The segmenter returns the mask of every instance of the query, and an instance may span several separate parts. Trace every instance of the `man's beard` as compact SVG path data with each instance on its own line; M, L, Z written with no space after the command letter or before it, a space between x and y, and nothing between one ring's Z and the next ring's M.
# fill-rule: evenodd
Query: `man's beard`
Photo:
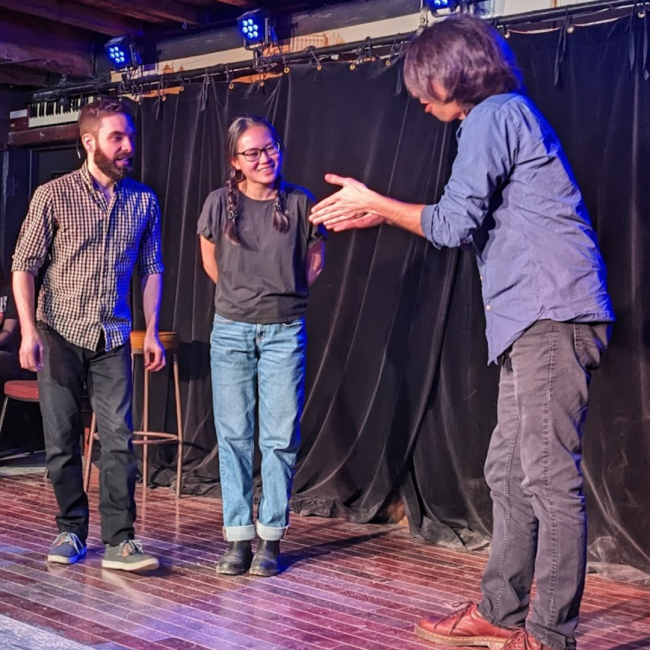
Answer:
M108 177L115 182L119 181L129 174L132 170L132 158L131 154L118 154L115 158L111 159L98 145L94 153L94 162L98 169ZM115 161L129 159L129 164L119 167Z

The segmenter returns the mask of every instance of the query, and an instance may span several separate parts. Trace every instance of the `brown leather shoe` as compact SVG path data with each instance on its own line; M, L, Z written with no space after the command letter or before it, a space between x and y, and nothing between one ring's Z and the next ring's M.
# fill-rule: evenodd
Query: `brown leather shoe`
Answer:
M543 644L526 630L519 630L513 634L501 650L552 650L549 646Z
M431 617L422 619L415 628L415 633L426 640L449 646L486 646L491 650L501 650L514 633L513 628L504 628L492 625L479 614L476 603L469 603L450 615L442 617ZM516 650L512 648L508 650Z

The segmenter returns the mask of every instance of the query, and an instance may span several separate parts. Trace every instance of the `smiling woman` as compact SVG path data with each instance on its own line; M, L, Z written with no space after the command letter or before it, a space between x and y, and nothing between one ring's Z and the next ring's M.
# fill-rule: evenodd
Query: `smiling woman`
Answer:
M217 566L217 573L236 575L248 571L257 576L272 576L280 572L279 544L288 526L289 498L300 438L299 424L303 406L306 338L304 317L310 286L323 269L323 232L307 220L314 199L306 190L286 183L281 176L283 145L280 136L268 121L254 117L240 117L233 122L227 134L226 158L228 171L225 187L209 194L198 223L204 270L216 284L215 314L211 338L211 358L214 413L218 441L225 538L229 548ZM262 456L263 493L255 526L253 522L253 451L256 414L259 419L259 444ZM257 533L261 540L253 559L251 543Z

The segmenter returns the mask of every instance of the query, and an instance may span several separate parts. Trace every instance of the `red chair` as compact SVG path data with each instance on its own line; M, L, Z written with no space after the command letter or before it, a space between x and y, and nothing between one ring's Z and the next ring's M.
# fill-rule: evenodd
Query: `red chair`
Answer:
M0 437L1 437L9 400L13 400L21 402L34 403L38 403L39 397L38 382L35 380L8 380L4 386L4 394L5 396L0 417Z
M1 436L9 400L31 403L39 403L39 397L38 380L10 380L5 383L4 392L5 396L0 417L0 436ZM84 396L82 404L82 415L85 415L89 410L87 397ZM82 439L83 444L85 435Z

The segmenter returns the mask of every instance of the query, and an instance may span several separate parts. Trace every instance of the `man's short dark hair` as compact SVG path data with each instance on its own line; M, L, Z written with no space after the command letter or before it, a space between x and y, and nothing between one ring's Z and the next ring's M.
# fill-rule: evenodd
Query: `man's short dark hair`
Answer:
M411 94L419 98L446 101L455 101L467 110L493 95L520 91L522 87L522 77L515 61L514 55L501 36L482 19L465 14L455 14L429 26L411 42L406 57L404 69L405 82ZM438 83L448 94L444 97L438 97L432 87L432 81Z
M123 114L132 119L132 115L126 104L117 99L108 98L94 101L83 106L80 112L78 121L80 136L89 133L96 137L102 118L118 114Z

